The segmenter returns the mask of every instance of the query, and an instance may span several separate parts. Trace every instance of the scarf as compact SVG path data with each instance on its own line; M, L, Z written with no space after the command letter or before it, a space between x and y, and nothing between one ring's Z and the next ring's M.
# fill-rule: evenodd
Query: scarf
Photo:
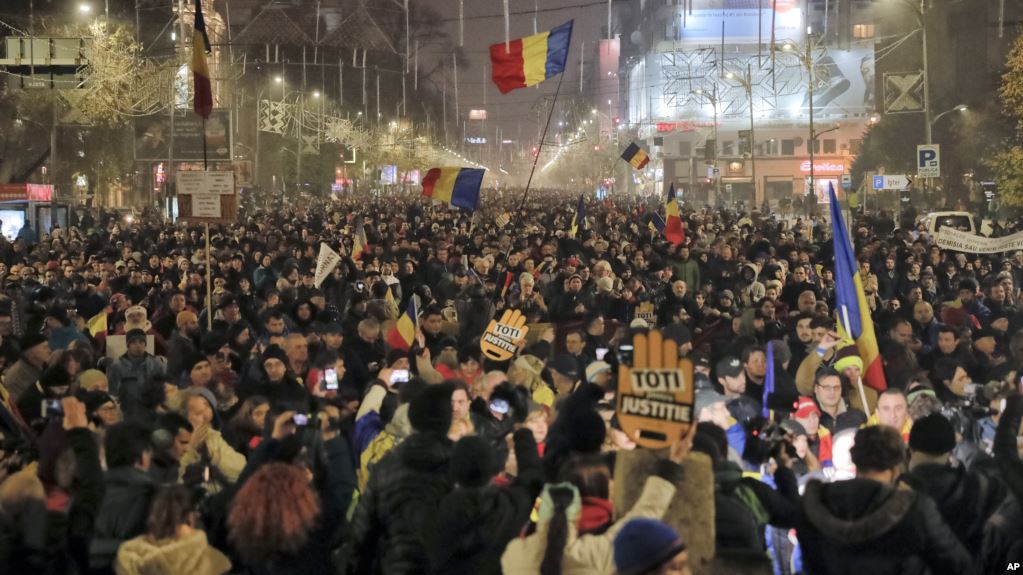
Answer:
M579 517L577 521L577 527L580 534L583 534L598 530L612 522L613 514L613 505L611 501L607 499L589 496L582 497L582 509Z

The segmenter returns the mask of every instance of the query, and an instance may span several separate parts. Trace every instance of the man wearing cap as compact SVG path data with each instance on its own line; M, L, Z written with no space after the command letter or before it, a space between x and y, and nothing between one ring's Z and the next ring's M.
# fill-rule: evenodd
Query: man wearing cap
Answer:
M200 359L201 355L199 351L200 337L200 329L197 315L189 310L181 310L176 317L176 329L171 337L168 350L166 371L168 376L175 382L181 384L183 375Z
M827 428L820 426L820 410L812 397L799 397L791 417L796 422L800 424L806 432L808 441L808 446L811 451L818 459L822 467L829 467L832 463L832 437L830 432Z
M581 275L573 273L564 281L564 293L558 296L551 308L551 318L556 321L568 321L579 320L583 318L592 305L592 301L588 294L582 292L583 281Z
M761 403L746 394L746 374L742 362L736 357L723 357L715 367L715 376L727 401L728 412L739 422L744 422L760 415L762 408Z
M147 344L147 335L140 329L134 329L127 332L126 337L127 351L110 365L107 371L108 382L110 393L120 399L124 412L130 417L139 406L143 387L156 376L164 373L164 366L162 362L146 350Z
M720 428L725 432L730 450L729 459L736 461L740 460L745 448L746 438L745 428L730 415L727 406L728 398L712 389L704 389L698 391L695 396L694 411L698 423L710 422Z
M964 465L952 466L952 453L956 445L956 434L952 425L941 413L933 413L915 422L909 436L910 457L908 473L902 478L915 489L930 496L937 503L939 511L952 530L972 555L979 556L986 523L1008 494L1005 484L996 478L973 470L967 471Z
M973 336L973 354L977 363L975 381L988 381L994 379L992 370L1006 361L1005 355L997 351L997 342L998 332L989 326L975 332Z
M548 366L554 385L556 394L559 398L566 397L577 389L579 382L579 370L578 363L575 358L567 354L559 354Z
M13 402L17 403L25 392L38 380L51 355L51 351L46 336L39 333L27 333L20 340L21 358L3 373L3 383Z

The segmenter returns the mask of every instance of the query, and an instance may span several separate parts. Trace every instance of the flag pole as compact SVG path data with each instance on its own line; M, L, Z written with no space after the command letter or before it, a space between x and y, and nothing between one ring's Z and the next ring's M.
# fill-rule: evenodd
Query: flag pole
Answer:
M537 147L537 152L534 158L532 166L525 190L519 208L520 210L524 208L530 187L534 174L550 124L564 77L566 73L562 72L559 76L559 79L551 106L542 135Z
M870 417L869 409L862 380L862 377L857 377L857 390L861 400L861 405L865 414ZM846 335L851 338L853 337L849 315L848 307L842 306L843 321L845 328Z

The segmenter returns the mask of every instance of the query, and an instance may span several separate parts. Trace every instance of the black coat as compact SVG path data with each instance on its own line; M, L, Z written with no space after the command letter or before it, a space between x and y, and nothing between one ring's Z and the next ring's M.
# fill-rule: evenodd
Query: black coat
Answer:
M528 522L535 501L543 488L543 473L532 431L521 429L514 433L515 451L520 472L514 482L506 488L490 486L472 489L455 489L443 499L435 529L431 530L428 544L431 560L432 573L448 575L501 575L501 555L508 542L515 538Z
M1007 490L1003 483L977 471L966 472L962 467L956 468L946 465L927 464L918 466L903 478L917 490L925 493L935 501L942 516L951 529L971 554L975 556L979 553L982 541L984 527L989 518L994 514L1005 499Z
M805 572L817 575L874 575L922 573L957 575L968 575L974 572L971 558L941 517L935 504L930 498L904 486L900 490L863 477L829 484L812 481L808 483L803 497L798 536L802 546Z
M342 564L341 573L349 575L368 575L375 574L400 575L429 573L429 565L424 536L438 516L441 500L454 488L447 470L452 445L447 438L423 433L414 433L376 464L354 514L341 556Z
M93 569L102 572L112 572L112 565L118 548L124 541L145 533L150 503L158 487L154 480L147 473L132 466L125 466L107 470L105 478L106 492L96 520L94 533L90 548L90 563Z

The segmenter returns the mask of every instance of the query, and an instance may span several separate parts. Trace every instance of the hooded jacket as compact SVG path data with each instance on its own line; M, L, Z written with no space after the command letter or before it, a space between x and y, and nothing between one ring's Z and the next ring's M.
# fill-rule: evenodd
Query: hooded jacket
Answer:
M803 550L805 571L822 575L854 574L859 575L868 573L872 575L923 573L958 575L973 574L973 566L969 555L941 517L934 502L928 497L903 486L897 489L862 477L829 484L813 481L807 484L803 500L798 534Z
M610 575L615 572L613 553L613 541L618 532L630 519L641 518L662 519L677 491L674 483L656 475L647 478L642 493L633 508L615 522L605 533L598 535L579 535L575 521L569 521L568 534L564 552L563 575ZM539 572L546 550L550 522L546 521L537 525L536 532L526 537L511 541L500 559L504 575L535 575Z
M123 466L108 470L105 477L106 492L96 520L94 534L90 549L90 564L92 569L109 570L112 566L118 548L123 541L144 534L150 503L158 487L154 480L145 472L133 466Z
M390 575L423 574L430 572L425 541L425 536L439 512L440 501L454 488L448 473L451 443L446 437L419 432L414 433L376 464L361 495L359 503L351 520L349 533L341 553L341 573L351 575L385 574Z
M208 544L206 535L203 531L197 530L186 536L179 539L151 542L147 536L140 536L123 543L118 550L115 567L117 575L174 575L186 573L190 575L220 575L230 570L232 564L225 555Z

